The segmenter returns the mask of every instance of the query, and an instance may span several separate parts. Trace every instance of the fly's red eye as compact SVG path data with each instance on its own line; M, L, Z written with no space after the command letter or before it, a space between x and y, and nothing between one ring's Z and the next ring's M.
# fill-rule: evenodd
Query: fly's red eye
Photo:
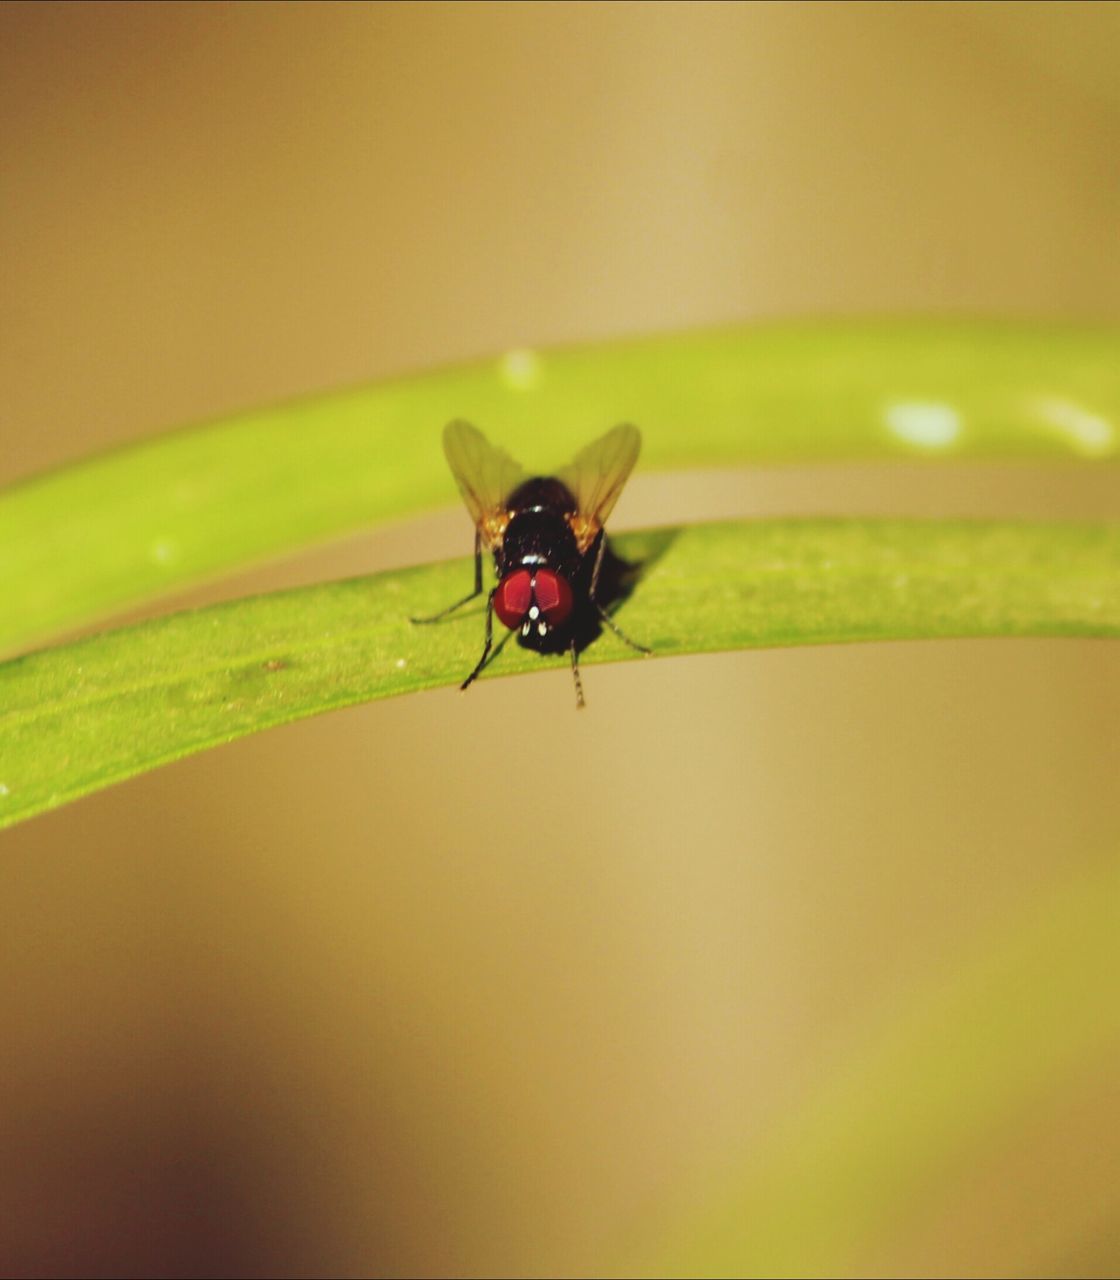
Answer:
M494 610L503 624L511 630L517 629L521 624L530 607L532 595L532 580L528 570L520 569L506 576L498 586L493 599Z
M564 577L550 570L542 569L536 573L534 585L535 600L543 616L551 626L558 626L567 618L571 611L573 600L570 586Z

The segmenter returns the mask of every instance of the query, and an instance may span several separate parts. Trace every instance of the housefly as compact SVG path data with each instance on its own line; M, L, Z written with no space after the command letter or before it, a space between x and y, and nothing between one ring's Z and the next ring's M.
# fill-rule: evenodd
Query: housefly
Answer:
M622 562L609 551L603 527L639 455L640 435L633 425L619 425L580 451L569 466L551 476L527 476L507 452L490 444L476 428L463 421L453 421L444 429L443 444L447 460L475 526L473 590L437 615L412 621L432 624L483 594L482 550L493 554L497 582L487 596L484 645L481 657L460 688L467 689L513 634L522 646L544 653L569 652L579 708L584 705L577 655L605 624L630 647L645 654L651 651L627 638L603 607ZM493 614L509 631L495 648L493 640Z

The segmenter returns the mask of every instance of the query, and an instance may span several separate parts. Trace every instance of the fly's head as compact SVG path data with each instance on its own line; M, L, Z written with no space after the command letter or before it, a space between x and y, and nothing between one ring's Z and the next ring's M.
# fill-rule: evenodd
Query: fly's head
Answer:
M521 643L535 649L545 649L549 644L553 632L568 620L573 608L573 592L567 578L554 570L544 567L522 567L513 570L502 578L494 592L493 607L501 622L510 630L518 632Z

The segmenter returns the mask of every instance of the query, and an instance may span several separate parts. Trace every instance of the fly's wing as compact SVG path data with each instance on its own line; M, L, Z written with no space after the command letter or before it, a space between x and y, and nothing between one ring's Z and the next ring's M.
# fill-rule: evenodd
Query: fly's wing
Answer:
M580 553L586 552L600 532L637 460L640 448L640 435L635 425L623 424L614 428L579 452L570 465L558 473L558 477L576 498L577 510L569 519Z
M522 469L505 451L492 446L478 430L465 421L455 420L448 424L443 433L444 451L464 501L476 525L483 544L491 551L500 546L510 518L506 500L524 477Z

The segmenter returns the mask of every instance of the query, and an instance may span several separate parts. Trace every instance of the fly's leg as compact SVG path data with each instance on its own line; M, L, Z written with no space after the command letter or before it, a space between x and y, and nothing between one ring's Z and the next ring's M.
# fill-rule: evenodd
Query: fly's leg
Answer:
M493 598L496 588L489 593L487 604L484 647L481 657L473 670L460 687L461 691L465 691L475 680L493 658L497 657L513 632L508 632L502 639L495 650L491 653L492 643Z
M651 654L652 650L631 640L618 626L598 602L596 594L598 582L606 545L605 534L600 531L589 591L589 598L600 618L624 643L634 650L647 655ZM582 705L582 696L579 703Z
M409 618L413 624L428 624L437 622L446 617L474 599L482 593L482 562L480 536L476 529L474 544L474 586L472 591L461 599L450 606L429 617L417 618Z
M576 643L573 638L570 648L572 670L576 694L576 701L577 709L583 709L585 705L581 679L578 664L578 659Z

